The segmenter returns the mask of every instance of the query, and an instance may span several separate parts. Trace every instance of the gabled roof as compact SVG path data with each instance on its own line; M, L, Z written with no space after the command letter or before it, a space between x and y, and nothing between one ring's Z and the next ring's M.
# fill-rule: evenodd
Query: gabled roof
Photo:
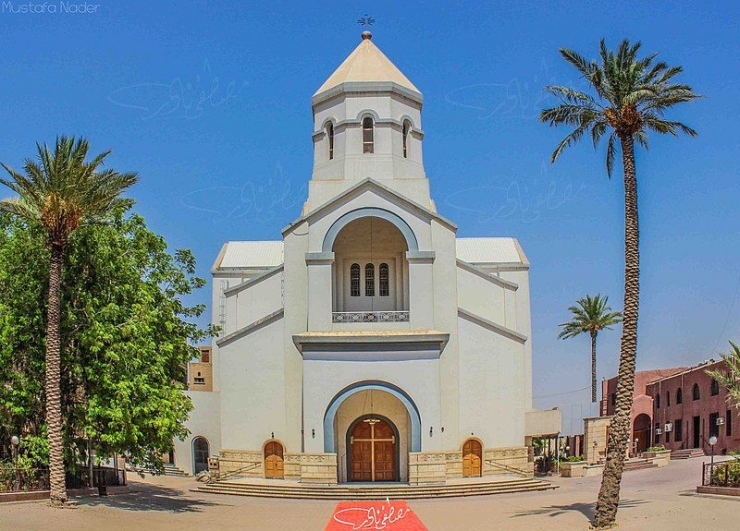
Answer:
M234 241L225 243L213 266L212 270L255 268L272 268L278 266L283 263L283 241Z
M456 231L457 227L454 223L433 211L409 199L398 192L369 177L360 181L355 185L349 188L338 195L292 222L282 230L283 237L296 226L305 221L309 221L319 215L326 211L338 203L353 195L358 195L367 190L372 190L382 197L394 200L403 205L420 216L427 219L434 219L451 230Z
M346 84L362 84L375 83L392 84L421 96L419 89L389 60L371 40L372 36L369 32L364 32L362 41L355 49L314 94L314 99L319 95Z
M504 264L508 263L517 264L528 264L528 261L516 239L508 237L484 237L482 238L458 238L456 241L456 252L457 258L465 262L476 265L483 264Z

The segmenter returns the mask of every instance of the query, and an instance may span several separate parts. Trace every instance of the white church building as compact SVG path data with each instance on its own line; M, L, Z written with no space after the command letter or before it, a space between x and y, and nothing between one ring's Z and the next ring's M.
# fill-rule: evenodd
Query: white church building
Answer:
M532 410L532 352L528 261L517 240L509 237L456 238L457 225L437 212L423 164L422 93L376 46L366 31L359 45L312 96L314 161L308 196L299 217L283 228L281 241L228 241L213 264L213 324L223 327L212 350L213 391L189 392L195 406L189 421L190 437L175 443L175 464L189 473L206 467L206 456L222 475L237 473L243 477L272 478L320 484L363 482L444 483L450 479L532 470L530 437L560 431L558 411L537 412Z

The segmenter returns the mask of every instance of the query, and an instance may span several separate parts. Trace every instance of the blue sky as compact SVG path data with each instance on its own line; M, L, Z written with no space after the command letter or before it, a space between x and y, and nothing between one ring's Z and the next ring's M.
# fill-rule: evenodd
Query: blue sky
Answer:
M589 398L589 340L557 341L558 325L568 317L566 308L585 293L608 293L615 308L621 308L623 226L621 173L608 181L604 167L604 146L595 152L587 142L565 153L556 165L549 164L549 154L566 131L547 128L535 118L542 107L553 103L542 90L545 84L579 84L576 73L558 57L558 48L567 45L591 59L602 36L613 46L625 37L643 41L644 49L686 69L681 79L707 98L675 109L671 116L692 125L701 135L695 139L653 138L650 152L637 154L642 232L642 288L638 368L694 364L726 349L728 339L740 340L740 240L738 207L740 144L736 139L740 69L740 6L733 2L660 3L631 1L538 3L348 2L311 3L215 1L89 1L89 13L70 13L52 1L56 12L18 13L25 0L0 3L0 161L19 167L38 141L50 141L60 133L88 136L95 151L114 148L109 165L122 171L138 170L142 179L132 192L151 227L165 236L173 248L190 247L196 254L204 277L224 240L280 238L280 229L299 214L312 168L310 96L359 42L358 18L368 12L375 18L374 41L424 93L425 165L439 211L459 224L459 236L517 236L530 258L536 405L558 405L577 416ZM599 378L616 373L619 329L599 338ZM192 300L208 302L208 289Z

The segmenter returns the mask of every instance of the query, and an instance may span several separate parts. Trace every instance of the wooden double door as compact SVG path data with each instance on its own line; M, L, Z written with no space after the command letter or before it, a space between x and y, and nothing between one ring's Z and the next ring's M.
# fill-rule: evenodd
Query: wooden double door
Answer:
M477 439L468 439L463 444L462 452L463 464L463 477L480 477L482 474L482 445Z
M394 429L387 421L372 417L361 420L355 424L351 431L349 443L349 467L348 480L354 482L362 482L397 481L397 442Z
M266 443L264 451L265 473L265 478L270 479L284 479L284 452L283 447L280 443L273 441Z

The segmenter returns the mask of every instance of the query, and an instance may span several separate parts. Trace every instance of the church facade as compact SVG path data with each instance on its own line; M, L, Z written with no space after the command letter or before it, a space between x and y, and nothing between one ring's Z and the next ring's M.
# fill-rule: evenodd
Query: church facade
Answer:
M213 323L223 329L212 350L213 391L191 393L195 407L189 422L191 437L175 444L175 464L192 472L207 454L220 474L324 484L362 482L445 483L448 479L531 471L530 437L559 431L559 413L532 410L532 356L528 259L514 238L456 238L456 225L437 212L423 164L422 94L381 52L366 31L357 47L312 97L314 162L308 197L300 216L284 228L280 241L238 241L225 243L213 267Z

